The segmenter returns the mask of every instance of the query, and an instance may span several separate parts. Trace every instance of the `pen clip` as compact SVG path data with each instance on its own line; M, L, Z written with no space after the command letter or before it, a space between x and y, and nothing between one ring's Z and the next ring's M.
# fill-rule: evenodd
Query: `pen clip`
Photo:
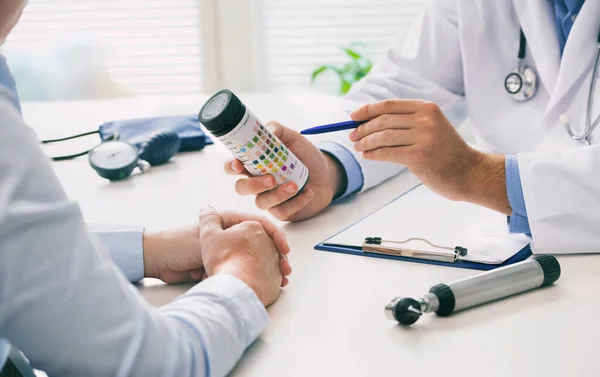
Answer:
M362 248L363 251L372 252L383 254L401 256L422 259L435 260L453 263L460 259L460 257L467 255L468 249L461 246L450 247L437 245L424 238L411 238L400 241L384 240L380 237L367 237L363 243ZM385 243L398 244L405 244L412 241L420 241L425 243L434 248L452 251L452 254L445 252L428 251L382 245Z

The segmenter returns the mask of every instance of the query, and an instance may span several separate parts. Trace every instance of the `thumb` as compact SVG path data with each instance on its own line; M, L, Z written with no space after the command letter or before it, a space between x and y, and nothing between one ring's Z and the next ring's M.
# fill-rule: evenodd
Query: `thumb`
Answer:
M206 235L223 230L223 226L222 219L218 212L214 208L209 206L201 210L199 217L198 223L199 235L201 239L205 235Z
M296 131L284 126L276 121L272 121L267 123L267 127L271 133L273 133L281 142L287 146L302 136Z

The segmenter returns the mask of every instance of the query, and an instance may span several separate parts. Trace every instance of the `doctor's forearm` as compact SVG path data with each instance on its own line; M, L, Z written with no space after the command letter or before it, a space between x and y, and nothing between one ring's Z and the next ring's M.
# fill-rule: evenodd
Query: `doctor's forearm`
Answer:
M506 185L505 162L505 156L487 154L478 152L479 155L467 176L466 189L464 195L463 200L489 208L507 215L512 214L512 209L508 199Z

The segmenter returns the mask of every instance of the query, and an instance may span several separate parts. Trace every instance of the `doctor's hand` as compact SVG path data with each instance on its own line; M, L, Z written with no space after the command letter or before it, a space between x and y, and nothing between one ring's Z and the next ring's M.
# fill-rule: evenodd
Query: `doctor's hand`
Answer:
M281 230L269 220L259 216L229 211L225 211L218 213L213 209L208 209L201 212L199 223L187 227L157 232L144 232L143 239L144 265L145 277L151 277L160 279L168 283L179 283L193 281L198 281L207 276L206 271L202 257L203 251L207 244L214 243L213 239L202 237L201 223L206 213L215 214L219 216L223 229L228 229L234 226L248 222L260 223L273 241L280 256L280 270L283 277L280 283L283 287L288 284L287 276L291 274L291 267L286 256L290 250L285 236Z
M345 173L337 161L332 157L322 152L311 142L299 133L276 122L271 122L266 125L302 162L308 169L310 174L309 179L304 189L298 194L299 187L292 181L277 187L275 179L270 175L255 177L250 174L239 160L231 159L226 162L224 168L225 172L232 175L241 175L246 176L236 181L235 190L240 195L255 195L257 208L269 211L275 218L284 221L297 221L310 218L328 206L336 195L345 185Z
M354 121L367 121L348 135L356 150L362 152L364 159L392 162L404 165L428 187L440 195L452 200L468 201L485 206L507 214L512 213L506 194L504 156L490 155L478 151L470 147L459 135L436 104L420 100L387 100L363 106L350 114Z
M282 233L271 223L267 221L258 221L228 222L212 208L201 213L199 221L200 238L203 242L202 249L202 257L206 273L209 277L215 275L222 274L234 276L248 285L255 293L265 306L271 305L277 298L284 278L281 267L281 245L286 244Z

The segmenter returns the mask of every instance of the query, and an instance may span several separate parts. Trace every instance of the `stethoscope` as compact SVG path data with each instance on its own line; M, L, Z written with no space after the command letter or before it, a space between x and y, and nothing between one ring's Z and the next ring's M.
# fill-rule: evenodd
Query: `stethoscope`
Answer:
M506 90L514 100L522 102L530 99L537 93L537 76L534 70L526 65L524 60L526 52L526 38L521 28L520 31L520 42L518 55L519 63L517 67L512 72L507 75L504 84ZM600 124L600 115L592 122L592 114L594 99L594 95L600 62L600 33L599 31L597 42L597 52L589 90L585 122L585 132L580 135L576 135L571 129L569 116L565 114L560 116L560 121L564 126L568 134L573 140L584 141L588 146L591 145L590 137L595 128Z

